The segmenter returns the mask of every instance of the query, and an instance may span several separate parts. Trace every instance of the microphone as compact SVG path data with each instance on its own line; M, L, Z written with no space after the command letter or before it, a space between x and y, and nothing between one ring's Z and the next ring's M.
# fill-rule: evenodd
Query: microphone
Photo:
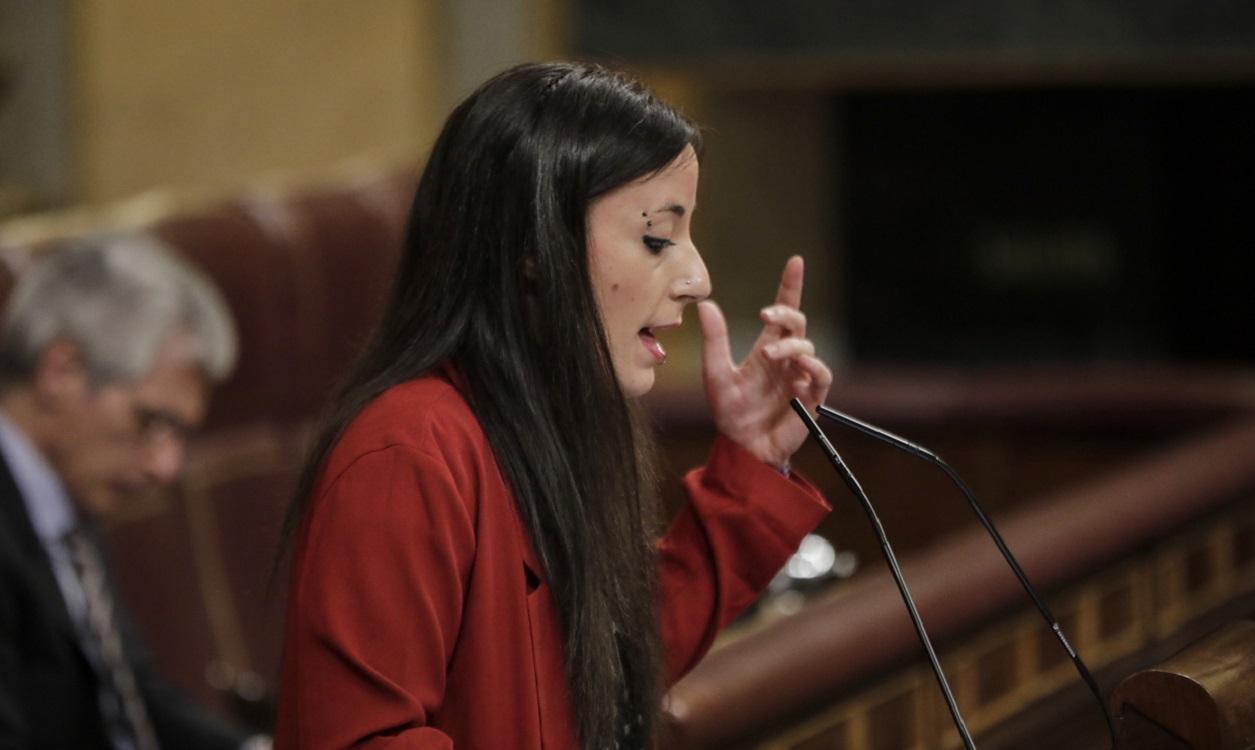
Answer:
M881 546L881 550L909 614L913 625L926 653L954 723L967 750L977 750L967 728L914 602L910 594L894 553L881 523L868 496L822 430L798 398L792 398L790 405L802 420L810 433L820 445L830 462L852 492L861 502Z
M1076 670L1098 702L1108 727L1114 749L1118 743L1118 731L1097 683L1079 655L1071 645L1064 634L1060 625L1021 567L972 491L953 468L932 451L882 428L873 425L837 410L821 404L817 409L818 413L933 464L942 470L963 493L976 516L989 535L1042 616L1073 663Z

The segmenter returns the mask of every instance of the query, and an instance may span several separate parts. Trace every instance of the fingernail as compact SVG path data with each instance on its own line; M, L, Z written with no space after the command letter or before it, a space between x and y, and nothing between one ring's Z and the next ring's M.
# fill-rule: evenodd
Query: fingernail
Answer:
M771 357L775 357L778 353L780 347L776 344L770 344L765 346L764 350L767 355Z

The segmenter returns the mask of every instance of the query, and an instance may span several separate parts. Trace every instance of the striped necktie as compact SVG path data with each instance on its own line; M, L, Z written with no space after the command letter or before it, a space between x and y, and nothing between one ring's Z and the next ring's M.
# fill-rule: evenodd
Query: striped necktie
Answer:
M134 673L124 653L114 614L113 597L106 580L103 563L94 544L81 529L76 529L66 537L74 567L79 577L84 594L89 635L96 640L103 669L102 680L115 694L122 709L122 716L113 711L105 712L113 727L134 738L136 750L159 750L159 745L136 681Z

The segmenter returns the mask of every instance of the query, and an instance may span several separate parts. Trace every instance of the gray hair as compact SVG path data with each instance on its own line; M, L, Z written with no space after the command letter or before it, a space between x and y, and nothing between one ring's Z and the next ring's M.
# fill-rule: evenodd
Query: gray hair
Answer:
M17 278L0 330L0 384L30 379L45 348L59 340L68 340L78 347L95 384L142 379L152 370L161 347L175 334L190 335L192 353L210 380L221 381L231 373L237 356L237 336L232 316L219 291L205 274L178 258L170 248L149 234L112 234L84 238L43 254Z

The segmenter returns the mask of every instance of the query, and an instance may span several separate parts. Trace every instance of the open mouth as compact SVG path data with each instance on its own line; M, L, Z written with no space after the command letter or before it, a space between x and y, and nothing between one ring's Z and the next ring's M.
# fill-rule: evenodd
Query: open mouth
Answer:
M666 351L656 337L650 327L644 327L637 333L644 347L653 357L658 364L662 364L666 358Z

